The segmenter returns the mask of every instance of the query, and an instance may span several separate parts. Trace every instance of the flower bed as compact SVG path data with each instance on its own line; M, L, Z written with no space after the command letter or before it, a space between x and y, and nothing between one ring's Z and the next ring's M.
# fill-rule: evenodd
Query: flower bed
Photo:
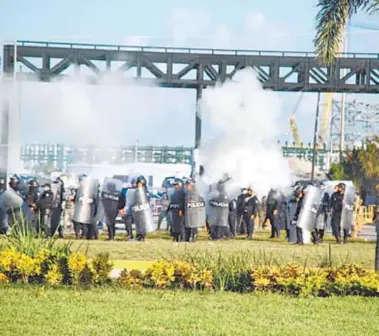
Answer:
M233 268L211 266L207 268L196 263L178 260L164 261L158 261L154 263L144 271L124 269L116 282L112 282L109 276L113 266L108 254L100 254L90 261L84 254L44 249L35 252L30 255L11 248L0 251L0 283L4 284L11 283L77 286L91 286L114 285L129 289L147 288L164 289L178 289L247 292L265 292L280 293L295 296L314 296L325 297L335 295L379 296L379 275L373 271L364 269L357 265L349 265L314 269L292 265L282 267L270 266L243 267Z

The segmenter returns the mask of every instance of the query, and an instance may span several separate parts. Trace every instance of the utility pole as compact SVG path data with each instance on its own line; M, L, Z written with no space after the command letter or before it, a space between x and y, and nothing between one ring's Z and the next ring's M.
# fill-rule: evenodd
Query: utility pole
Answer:
M318 92L317 97L317 101L316 112L314 128L313 147L312 163L311 180L312 184L314 182L314 178L316 159L316 145L317 141L318 123L319 114L320 104L320 100L321 96L320 92Z
M341 101L341 105L340 126L340 156L340 161L341 163L343 159L343 155L345 148L345 113L346 97L346 93L342 93ZM349 21L346 26L344 37L344 53L345 55L348 51L348 35L349 31L348 26L349 28ZM343 68L343 72L342 76L345 77L348 70L344 69Z

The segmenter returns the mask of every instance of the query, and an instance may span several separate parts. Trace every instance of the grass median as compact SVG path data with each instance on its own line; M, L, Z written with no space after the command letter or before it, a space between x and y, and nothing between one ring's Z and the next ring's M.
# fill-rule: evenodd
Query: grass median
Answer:
M124 335L245 335L309 335L310 333L320 335L379 335L379 327L377 319L379 312L379 301L375 298L348 297L334 298L296 299L273 294L243 295L232 293L217 293L145 290L131 291L111 288L95 289L88 291L77 291L70 289L19 288L10 286L1 289L0 304L0 336L23 335L33 336L68 335L82 336L89 335L113 336Z
M87 253L90 258L100 252L109 252L112 260L116 260L118 265L122 265L121 261L126 260L133 262L136 268L140 268L148 262L160 259L177 258L187 255L208 254L214 256L221 254L226 256L243 251L252 258L268 264L284 264L291 262L315 267L328 264L331 262L335 265L346 263L358 263L367 268L373 269L373 264L375 245L375 241L352 240L347 244L337 245L329 235L323 244L298 246L287 243L284 239L268 239L268 231L256 231L254 240L250 241L246 240L242 237L232 240L214 242L207 240L206 232L201 233L198 243L173 243L166 232L157 232L150 234L145 242L124 241L124 235L118 235L115 242L104 241L104 237L97 241L72 241L74 250L78 250Z

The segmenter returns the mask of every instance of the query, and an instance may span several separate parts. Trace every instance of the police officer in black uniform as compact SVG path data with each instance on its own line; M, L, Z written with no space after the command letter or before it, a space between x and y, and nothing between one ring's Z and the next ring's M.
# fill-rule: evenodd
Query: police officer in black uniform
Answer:
M39 209L38 207L41 195L41 193L39 190L39 185L37 181L33 179L28 182L29 186L28 191L26 197L26 201L28 205L31 212L31 219L33 228L37 228L39 218L38 213L39 213Z
M330 202L329 207L331 214L331 224L333 236L336 238L336 241L339 245L341 242L341 221L343 208L343 204L345 188L345 184L341 183L336 186L336 190L330 198ZM344 242L347 242L348 234L349 234L348 230L344 230Z
M275 190L271 189L268 195L266 206L267 204L266 213L266 218L270 220L271 226L271 236L268 238L279 238L280 234L279 225L278 211L279 211L280 204L278 200L277 194Z
M123 207L120 201L121 193L117 189L115 183L111 182L107 182L106 191L102 191L101 196L101 201L104 207L105 219L108 229L108 240L114 241L116 230L116 219L119 212Z
M236 236L237 222L238 215L237 210L237 198L233 199L229 202L229 214L228 219L229 227L230 237L233 238Z
M298 220L302 206L305 194L303 189L299 189L296 193L296 197L297 203L296 209L293 220L296 221ZM296 232L297 240L295 244L299 245L303 245L304 244L303 239L303 235L302 228L296 226Z
M247 194L244 200L243 201L243 220L246 224L247 234L247 239L252 239L253 234L254 230L254 221L258 211L259 201L257 197L253 192L253 191L250 187L248 188L247 189Z
M44 190L39 201L39 213L40 211L39 225L37 225L37 233L40 234L43 232L47 237L51 237L52 236L51 227L51 218L53 206L54 196L53 192L51 190L51 186L50 184L46 184L43 186Z
M54 201L52 212L51 223L51 230L53 235L56 231L58 231L58 235L62 240L63 236L63 227L61 224L61 220L63 209L62 210L62 205L64 197L64 183L59 176L54 182L54 184L58 184L60 186L59 193L56 197Z
M21 224L23 220L23 216L21 208L17 208L15 209L10 209L7 211L8 217L8 223L9 227L11 227L17 222ZM18 177L17 175L13 175L10 179L10 180L8 184L9 188L13 189L21 198L22 196L20 189L19 182L20 182Z

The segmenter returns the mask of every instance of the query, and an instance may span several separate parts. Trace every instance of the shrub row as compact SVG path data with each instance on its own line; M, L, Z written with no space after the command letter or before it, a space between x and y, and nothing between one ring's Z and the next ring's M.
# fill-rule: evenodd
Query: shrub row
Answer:
M349 265L314 269L295 265L288 265L283 267L271 266L240 267L236 268L212 265L208 268L199 264L176 260L156 262L145 271L123 269L117 282L120 286L130 289L146 288L167 289L183 289L246 292L263 292L282 293L297 296L318 296L325 297L333 295L346 295L379 296L379 275L373 271L364 269L358 265ZM31 256L13 249L0 250L0 283L45 284L53 286L61 285L89 286L111 284L109 276L113 266L109 259L109 254L99 254L93 260L88 260L84 254L76 253L61 254L54 250L42 249Z
M217 269L212 270L202 269L183 261L161 261L154 264L144 272L133 270L123 270L119 279L119 283L127 288L165 288L172 289L176 288L207 289L222 291L253 292L262 292L281 293L296 296L316 296L325 297L335 295L346 295L379 296L379 275L373 271L366 270L357 265L352 265L314 269L291 265L280 267L259 266L252 269L239 270L235 272Z
M103 285L110 282L109 275L113 266L109 259L109 254L98 254L91 262L84 254L76 253L58 253L58 250L41 249L31 256L25 253L20 252L12 248L0 251L0 283L45 284L53 286L60 285L82 285L86 286L95 285Z

